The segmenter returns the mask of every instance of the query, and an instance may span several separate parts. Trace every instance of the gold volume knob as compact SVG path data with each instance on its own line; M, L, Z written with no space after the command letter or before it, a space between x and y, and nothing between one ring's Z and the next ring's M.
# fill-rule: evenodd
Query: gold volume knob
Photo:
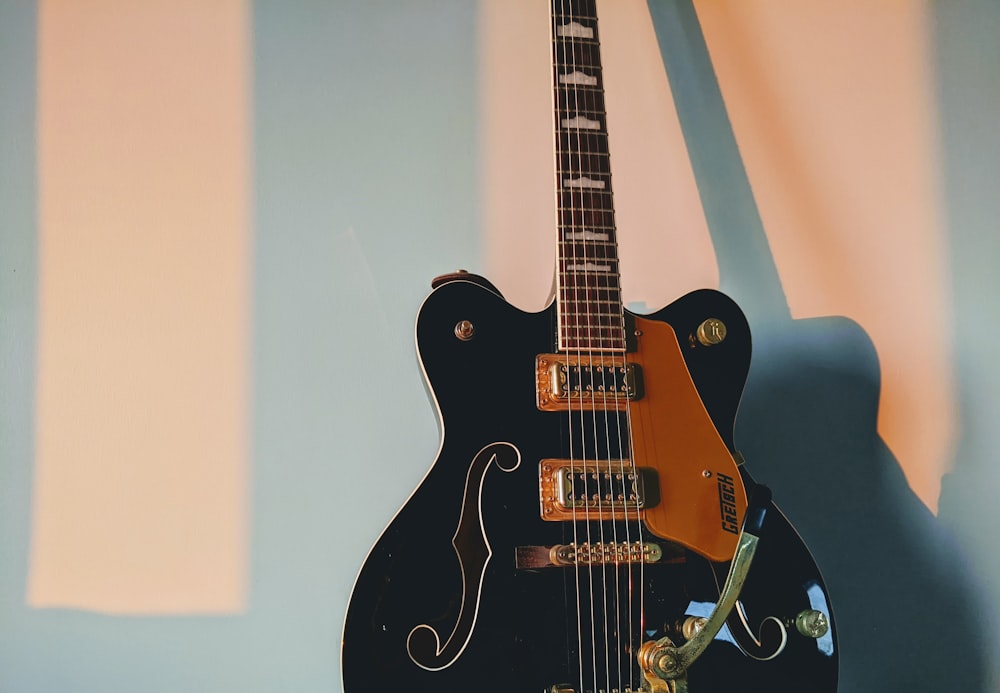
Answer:
M699 325L696 332L696 336L699 342L705 346L712 346L717 345L723 341L726 337L727 331L724 323L720 320L716 318L708 318Z

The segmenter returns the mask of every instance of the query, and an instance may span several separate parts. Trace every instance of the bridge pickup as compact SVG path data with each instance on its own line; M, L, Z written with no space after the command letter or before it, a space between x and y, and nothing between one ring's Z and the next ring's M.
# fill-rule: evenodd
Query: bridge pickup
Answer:
M549 521L593 521L642 518L644 510L659 504L659 479L655 468L633 467L629 460L591 461L578 461L545 459L540 464L540 499L542 519Z
M600 355L542 354L536 357L537 407L544 411L564 411L581 404L601 410L613 410L624 409L628 402L640 399L643 395L642 369L638 364L626 362L623 357L605 354Z

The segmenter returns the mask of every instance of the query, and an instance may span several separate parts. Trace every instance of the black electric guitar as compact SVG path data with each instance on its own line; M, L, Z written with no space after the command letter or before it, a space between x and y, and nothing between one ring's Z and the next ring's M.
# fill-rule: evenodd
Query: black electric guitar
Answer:
M552 0L552 47L558 220L556 298L548 309L532 315L509 305L488 281L462 272L438 278L420 311L416 327L419 356L442 421L443 437L437 461L379 539L358 576L345 623L342 662L345 693L364 693L379 685L423 693L452 693L473 688L487 693L684 692L832 693L837 687L837 651L829 599L819 571L794 529L750 477L733 447L732 427L751 358L749 326L737 305L718 291L696 290L649 317L626 312L621 301L595 0Z

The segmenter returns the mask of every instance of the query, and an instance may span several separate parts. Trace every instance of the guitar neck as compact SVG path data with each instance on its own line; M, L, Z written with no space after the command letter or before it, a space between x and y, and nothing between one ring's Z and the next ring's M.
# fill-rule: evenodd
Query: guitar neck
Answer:
M557 205L558 209L557 285L560 350L625 351L625 344L617 243L615 226L602 72L595 0L552 0L552 42Z

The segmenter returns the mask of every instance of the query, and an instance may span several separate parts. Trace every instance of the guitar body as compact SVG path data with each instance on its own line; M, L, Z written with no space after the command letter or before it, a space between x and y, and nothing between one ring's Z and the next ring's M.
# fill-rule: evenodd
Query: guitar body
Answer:
M715 455L733 465L731 432L750 357L750 334L740 309L724 295L707 289L690 294L650 317L625 316L631 333L629 360L641 364L645 391L631 406L630 420L618 411L546 411L539 407L538 356L552 353L557 328L554 308L530 315L508 304L492 288L472 280L456 280L438 287L425 301L417 321L418 353L442 423L442 447L430 471L375 544L356 581L345 623L342 658L345 693L365 693L375 687L399 687L413 693L447 693L473 689L481 693L637 690L644 684L635 656L640 643L668 636L680 643L684 618L708 615L717 600L729 563L704 557L702 537L674 531L704 498L714 499L709 524L716 524L726 471L707 460ZM786 519L771 506L749 574L727 624L687 672L690 692L834 693L837 683L837 653L833 627L818 639L798 633L795 617L809 608L831 615L824 584L808 551ZM627 457L631 448L637 464L654 468L661 515L647 515L645 521L610 519L546 520L542 480L553 460ZM552 546L653 542L663 549L659 561L560 565L545 560ZM722 342L707 348L694 338L698 325L711 316L724 322L729 332ZM632 448L617 432L623 420L631 427ZM713 452L699 459L686 451L706 444ZM736 487L752 483L741 466Z

